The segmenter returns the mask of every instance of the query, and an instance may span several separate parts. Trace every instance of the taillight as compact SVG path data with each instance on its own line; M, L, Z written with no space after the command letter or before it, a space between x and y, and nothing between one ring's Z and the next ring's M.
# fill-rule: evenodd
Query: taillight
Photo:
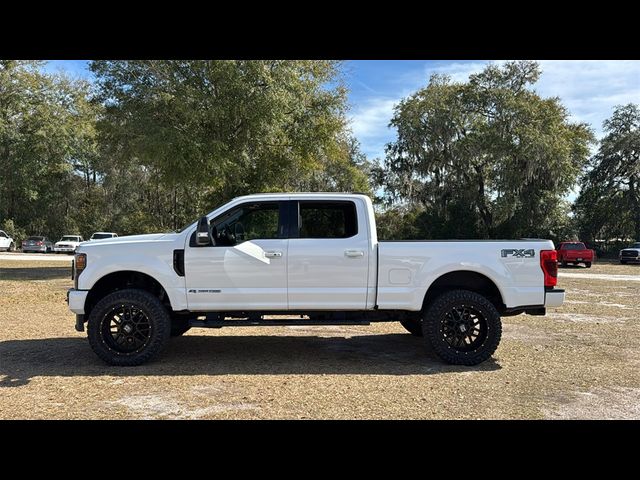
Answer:
M557 259L557 250L540 250L540 264L544 274L544 287L552 287L557 285L557 274L558 270Z
M44 242L40 241L36 243L38 246L42 246L44 244L42 243Z

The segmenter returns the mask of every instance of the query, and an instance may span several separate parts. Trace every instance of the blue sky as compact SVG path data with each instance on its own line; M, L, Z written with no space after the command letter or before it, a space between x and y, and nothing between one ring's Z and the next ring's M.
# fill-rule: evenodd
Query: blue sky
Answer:
M363 152L371 159L384 157L384 145L394 139L394 131L387 127L395 105L403 98L426 85L432 73L446 73L456 80L465 81L471 73L478 72L491 61L430 61L368 60L364 61L346 61L344 67L344 78L350 90L349 97L350 108L349 113L351 129L360 142ZM602 121L610 116L615 105L640 102L640 61L585 61L541 60L542 75L534 90L545 97L559 96L574 120L589 123L600 138ZM87 69L88 61L80 60L54 61L47 62L44 68L49 72L63 71L73 76L91 80L93 74Z

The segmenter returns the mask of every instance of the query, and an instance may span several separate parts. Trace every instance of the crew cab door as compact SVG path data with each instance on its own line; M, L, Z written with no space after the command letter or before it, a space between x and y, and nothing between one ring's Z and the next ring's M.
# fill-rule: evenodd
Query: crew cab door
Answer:
M193 311L287 310L287 247L286 202L272 201L244 203L231 208L211 221L210 225L215 241L215 245L196 247L193 234L185 248L185 276L188 307Z
M362 310L366 308L369 256L369 241L365 210L359 202L344 200L299 200L291 202L291 219L288 264L288 289L289 309L296 310Z

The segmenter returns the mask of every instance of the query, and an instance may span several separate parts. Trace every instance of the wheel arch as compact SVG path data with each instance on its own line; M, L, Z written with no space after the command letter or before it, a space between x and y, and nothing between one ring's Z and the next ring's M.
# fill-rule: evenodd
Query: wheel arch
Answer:
M159 281L147 274L139 271L131 270L124 270L109 273L100 278L91 288L87 296L85 303L85 315L88 316L95 305L103 298L107 295L116 291L130 288L134 288L144 290L153 294L171 311L172 309L171 302L166 290Z
M458 289L473 291L484 296L489 299L499 312L504 311L506 307L502 293L496 283L489 277L481 273L470 270L455 270L443 274L431 283L425 294L423 301L423 309L427 307L430 303L442 293L446 291Z

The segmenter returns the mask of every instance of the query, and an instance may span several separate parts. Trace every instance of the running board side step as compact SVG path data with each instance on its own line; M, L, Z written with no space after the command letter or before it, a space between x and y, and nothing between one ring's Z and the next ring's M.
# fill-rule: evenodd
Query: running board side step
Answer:
M323 321L319 320L299 319L268 320L258 319L240 319L236 320L191 320L188 324L192 327L217 328L233 326L241 327L252 326L325 326L329 325L333 326L344 325L370 325L370 320L329 320Z

